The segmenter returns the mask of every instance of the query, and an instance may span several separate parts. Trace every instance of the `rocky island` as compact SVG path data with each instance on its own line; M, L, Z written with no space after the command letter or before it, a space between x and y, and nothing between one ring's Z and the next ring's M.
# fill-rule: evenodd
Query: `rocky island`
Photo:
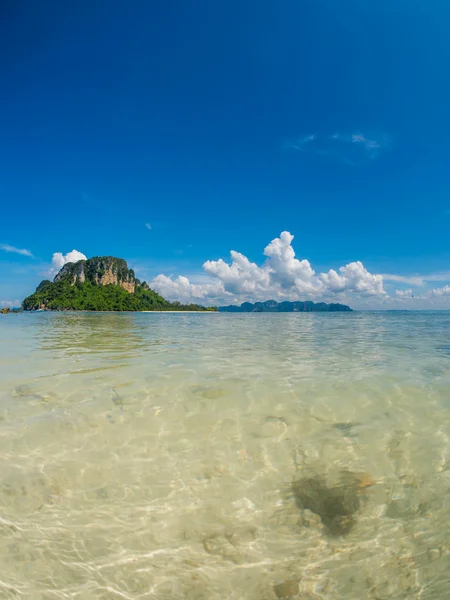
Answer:
M311 312L349 312L353 310L349 306L337 303L328 304L323 302L315 303L311 301L293 301L295 302L284 301L279 303L273 300L253 303L246 302L240 305L234 305L219 307L218 311L225 312Z
M22 306L24 310L51 310L120 311L216 311L215 307L206 308L195 304L184 305L178 302L171 303L151 289L146 282L141 282L136 278L133 270L129 269L125 260L109 256L105 256L83 260L73 263L66 263L55 277L53 281L45 280L40 283L35 292L24 300Z

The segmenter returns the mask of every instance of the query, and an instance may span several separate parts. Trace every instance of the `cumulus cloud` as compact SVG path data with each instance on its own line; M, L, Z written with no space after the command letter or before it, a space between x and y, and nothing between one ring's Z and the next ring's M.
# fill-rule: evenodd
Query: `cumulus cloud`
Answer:
M86 260L87 258L84 254L75 249L70 252L64 255L60 251L53 254L51 266L47 274L50 277L56 275L63 266L67 263L72 263L76 262L80 260Z
M299 260L295 258L295 253L291 243L295 237L286 231L281 233L280 237L273 240L264 250L264 255L268 257L265 266L270 275L271 286L276 288L277 284L284 290L288 290L294 288L298 293L319 294L324 290L320 279L315 277L315 272L312 268L308 260Z
M312 134L303 136L286 146L290 149L301 152L317 154L331 157L339 160L351 165L356 165L364 163L378 157L382 151L390 145L390 137L383 133L379 133L374 135L367 135L360 132L353 133L335 133L331 135Z
M210 282L202 283L191 283L188 278L180 276L175 278L160 274L151 282L151 286L165 297L184 301L227 302L233 303L248 300L252 301L269 299L336 298L342 299L347 292L360 297L385 297L386 293L383 288L383 276L369 273L361 262L354 262L341 267L338 272L331 270L327 273L316 273L307 259L299 260L296 256L292 243L294 236L286 231L269 243L264 250L265 262L260 266L251 261L244 255L234 250L230 252L231 262L220 259L216 261L206 261L203 266L205 272L210 278Z
M228 296L221 281L212 283L200 284L191 283L187 277L181 276L174 278L161 274L154 278L150 285L156 291L166 298L174 300L178 300L184 303L202 301L207 301L210 303L216 300L220 300Z
M33 257L32 253L29 250L25 249L20 249L10 245L6 244L0 244L0 249L7 252L12 253L16 253L24 256Z
M219 279L221 282L225 291L232 294L239 294L241 293L258 295L269 286L270 280L268 272L251 261L241 253L232 250L230 254L232 259L231 265L221 259L217 261L206 261L203 266L206 273Z
M445 297L449 296L450 298L450 286L446 284L446 286L439 288L435 288L426 293L424 296L430 298L437 298L445 296Z
M257 298L267 298L267 294L271 293L278 297L295 294L320 294L323 290L323 286L308 261L296 259L294 250L291 244L293 237L289 232L282 232L279 238L275 238L264 250L264 254L267 258L261 267L239 252L230 251L231 263L227 263L223 259L205 262L203 266L206 273L217 278L222 282L224 290L229 294Z
M324 273L319 276L322 281L330 291L335 293L348 292L354 292L360 294L376 296L383 296L387 295L383 288L383 279L382 275L376 275L369 273L360 260L339 268L340 275L334 270L330 270L328 273Z

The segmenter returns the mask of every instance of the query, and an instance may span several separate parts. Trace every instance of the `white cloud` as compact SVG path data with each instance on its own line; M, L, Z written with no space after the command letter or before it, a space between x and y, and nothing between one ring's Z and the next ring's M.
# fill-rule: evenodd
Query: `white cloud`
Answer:
M352 134L351 139L352 143L357 144L363 144L363 146L368 150L380 149L381 145L380 143L374 140L368 138L362 134L358 133L356 134Z
M1 300L0 303L0 307L15 308L21 307L20 306L21 304L20 300L13 300L11 301L7 300Z
M53 254L51 267L47 273L47 276L51 277L57 274L62 267L67 263L73 263L82 260L86 260L87 258L84 254L75 249L70 252L64 255L60 251Z
M329 291L336 293L347 292L355 292L359 294L378 296L383 296L387 295L383 288L383 279L382 275L376 275L369 273L360 260L339 268L340 274L331 269L328 273L324 273L319 276Z
M321 280L315 277L315 272L312 268L308 260L299 260L295 258L295 252L291 244L295 237L286 231L281 233L280 237L275 239L265 248L264 253L268 258L266 262L266 268L270 274L270 279L272 287L276 287L278 283L283 290L288 290L294 288L298 293L317 294L323 293L323 286Z
M445 272L432 273L428 275L424 275L423 274L422 279L427 282L450 281L450 271L443 271Z
M395 291L396 296L390 299L394 304L400 302L403 308L420 309L450 309L450 285L446 285L439 288L435 288L425 291L421 294L415 294L412 289L398 290Z
M20 249L10 245L6 244L0 244L0 249L7 252L11 253L15 253L26 256L31 257L33 257L32 253L29 250L25 249Z
M230 252L231 261L227 262L222 259L215 261L206 261L203 266L205 273L212 278L210 282L200 284L191 282L185 277L172 278L165 275L158 275L149 285L168 299L178 299L185 302L190 300L210 302L237 302L273 299L334 298L343 299L345 293L350 293L357 297L385 297L386 293L383 288L383 276L369 273L361 262L354 262L340 268L338 272L331 270L327 273L316 274L308 260L297 260L292 244L293 236L287 230L269 243L264 250L265 260L261 267L250 261L246 256L234 250Z
M203 266L206 273L219 279L221 282L225 291L232 294L241 294L241 293L258 295L269 286L270 281L269 274L266 270L249 261L247 257L235 251L230 251L232 261L230 265L221 259L217 261L206 261Z
M149 223L145 223L145 227L149 230L153 229L152 228L151 224Z
M279 238L275 238L264 250L264 254L267 258L261 267L251 261L241 253L234 251L229 252L232 260L230 264L222 260L205 262L203 266L206 273L217 278L222 282L224 290L231 295L242 295L259 299L267 299L267 293L278 297L290 295L307 294L320 294L323 290L323 286L308 261L296 259L294 250L291 244L293 237L289 232L282 232Z
M215 300L219 300L226 297L227 293L224 288L222 281L212 283L200 284L191 283L187 277L181 276L174 278L161 274L154 278L150 285L155 290L167 299L178 300L185 303L190 302L196 302L200 300L204 301L207 300L209 304Z
M446 282L450 281L450 271L445 271L428 274L420 274L409 276L405 276L394 274L382 274L384 281L391 282L403 283L414 286L425 286L426 283L441 282Z
M353 133L336 133L329 135L312 134L303 136L286 146L293 150L331 157L342 161L350 165L356 165L364 163L378 157L381 151L387 148L391 142L390 137L383 133L369 136L360 132Z
M397 297L404 298L408 298L413 296L413 294L412 289L408 289L400 290L397 289L395 292Z
M418 276L405 276L393 274L382 274L384 281L390 281L400 283L404 283L416 286L423 286L426 279L422 276L416 275Z
M441 297L445 296L445 297L449 296L450 298L450 285L446 285L446 286L439 288L435 288L424 294L424 297L432 298Z

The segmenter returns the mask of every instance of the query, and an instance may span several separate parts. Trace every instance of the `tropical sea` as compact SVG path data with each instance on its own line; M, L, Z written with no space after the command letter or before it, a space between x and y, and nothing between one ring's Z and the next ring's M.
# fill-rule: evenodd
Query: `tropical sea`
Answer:
M275 600L282 598L341 600L442 600L450 598L450 312L384 312L259 314L45 313L0 315L0 598L43 600L141 599L174 600Z

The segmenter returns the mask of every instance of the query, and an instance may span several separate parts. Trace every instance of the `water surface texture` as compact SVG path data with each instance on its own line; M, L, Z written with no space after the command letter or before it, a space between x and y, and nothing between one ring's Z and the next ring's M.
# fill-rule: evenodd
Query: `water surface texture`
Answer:
M44 600L60 599L273 600L284 598L340 600L445 599L450 598L450 313L244 314L135 314L37 313L0 316L0 598Z

